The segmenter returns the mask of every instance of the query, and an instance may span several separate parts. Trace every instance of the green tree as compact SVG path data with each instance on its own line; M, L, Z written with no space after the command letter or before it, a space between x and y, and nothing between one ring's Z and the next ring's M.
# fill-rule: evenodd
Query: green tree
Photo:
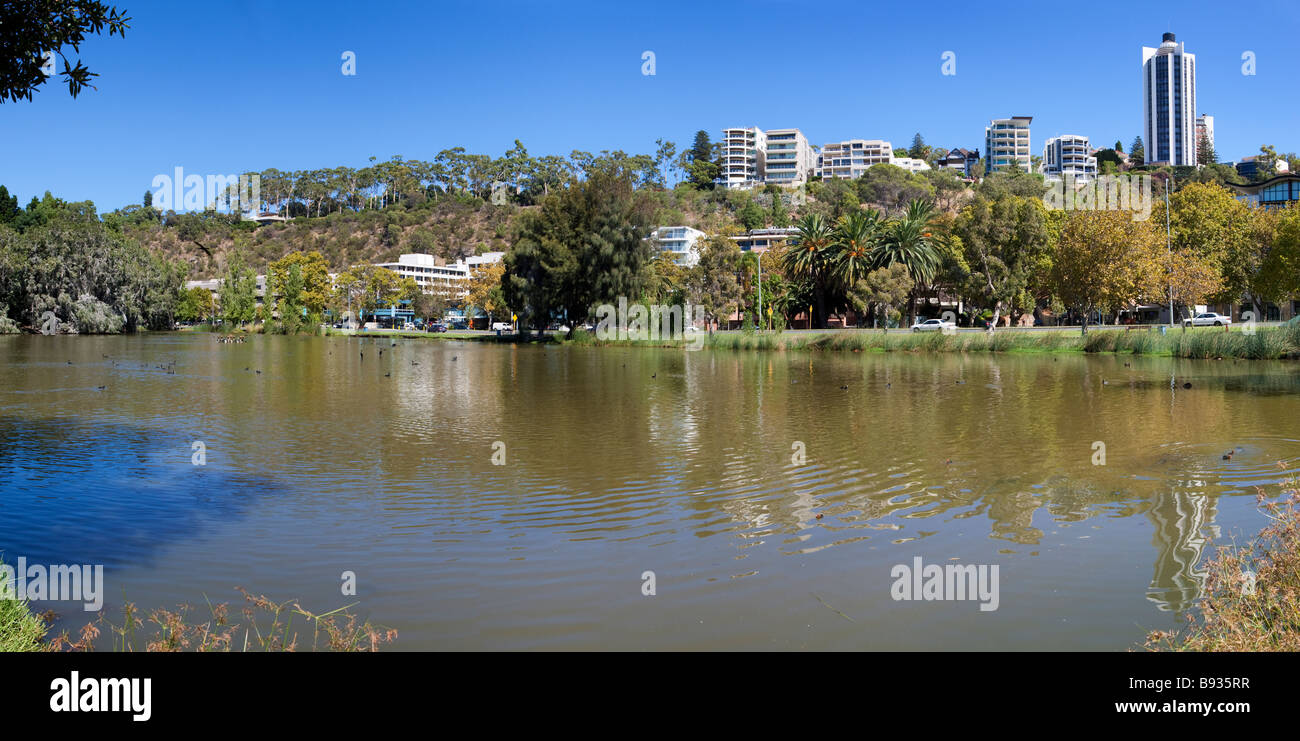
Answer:
M252 270L247 267L242 251L237 249L231 254L224 273L219 291L219 299L223 318L229 321L243 324L253 321L256 316L257 307L256 296L257 285L256 276Z
M914 135L911 146L908 152L908 157L919 159L924 159L927 152L927 148L922 136L919 132Z
M743 297L743 289L737 277L740 265L741 251L736 243L724 235L716 234L703 239L699 249L699 261L689 272L688 285L693 302L703 307L712 336L714 325L723 317L729 317L737 308Z
M1200 165L1209 165L1217 163L1217 154L1206 132L1202 132L1198 139L1197 146L1197 163Z
M648 278L648 265L655 251L651 240L645 239L654 205L645 194L633 191L633 174L620 166L594 166L586 180L571 181L567 188L544 199L537 210L521 215L517 235L505 257L504 299L521 317L522 326L530 326L540 331L560 311L574 328L588 318L596 305L641 295Z
M1130 147L1129 156L1130 166L1135 167L1143 166L1145 162L1145 154L1143 141L1141 135L1135 137Z
M0 2L0 103L32 98L32 93L48 79L43 67L47 64L46 53L57 54L63 61L63 76L72 97L76 97L84 87L94 88L89 79L99 75L90 71L79 58L74 66L62 49L67 46L77 53L87 34L100 34L107 25L110 39L114 34L123 37L131 19L115 7L94 0L26 0L22 2Z
M765 225L766 217L761 207L750 197L744 204L737 214L737 219L741 226L746 230L752 230L761 228Z

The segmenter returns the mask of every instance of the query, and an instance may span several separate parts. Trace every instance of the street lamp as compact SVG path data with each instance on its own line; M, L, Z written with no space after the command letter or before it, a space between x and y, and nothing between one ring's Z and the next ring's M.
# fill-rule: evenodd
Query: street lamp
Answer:
M1169 191L1173 180L1173 176L1171 171L1165 184L1164 190L1166 209L1167 253L1169 264L1169 328L1173 328L1174 317L1173 278L1173 269L1171 239L1170 213L1169 200Z

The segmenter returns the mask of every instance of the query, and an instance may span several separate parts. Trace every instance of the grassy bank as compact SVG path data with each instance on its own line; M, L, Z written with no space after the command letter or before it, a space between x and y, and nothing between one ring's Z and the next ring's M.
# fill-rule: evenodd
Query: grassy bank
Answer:
M804 351L1014 353L1110 353L1208 359L1221 358L1263 359L1300 358L1300 327L1260 328L1251 335L1236 329L1226 332L1217 328L1177 329L1162 336L1158 331L1094 329L1085 336L1077 332L1052 330L942 333L883 332L875 330L838 330L822 332L776 333L719 333L701 339L702 347L721 350L762 351ZM666 342L604 341L579 336L567 343L593 345L682 346L690 343Z
M45 620L32 612L26 602L7 598L0 593L0 652L25 652L45 650L45 636L48 630ZM0 584L0 590L5 588Z
M143 614L131 603L124 604L122 624L111 623L102 612L97 619L82 626L76 639L65 632L47 639L48 625L46 618L33 614L25 602L0 598L0 652L85 652L101 648L113 651L173 652L191 650L201 652L297 651L372 652L395 640L397 631L373 625L349 612L350 605L322 614L311 613L292 600L280 604L238 588L245 604L232 620L229 604L207 605L207 615L187 604L172 610L159 608ZM102 635L110 645L100 647Z
M684 340L601 340L591 333L578 331L571 338L559 333L544 336L405 332L362 333L346 330L325 330L326 336L340 336L471 341L490 343L554 343L566 346L608 346L662 348L699 347L703 349L745 351L954 352L959 353L1109 353L1204 359L1300 359L1300 326L1262 327L1249 334L1235 327L1226 332L1220 328L1176 329L1165 334L1144 329L1132 331L1100 328L1090 330L1086 336L1074 330L1003 330L995 332L917 333L900 330L888 332L866 329L830 330L819 332L724 332Z

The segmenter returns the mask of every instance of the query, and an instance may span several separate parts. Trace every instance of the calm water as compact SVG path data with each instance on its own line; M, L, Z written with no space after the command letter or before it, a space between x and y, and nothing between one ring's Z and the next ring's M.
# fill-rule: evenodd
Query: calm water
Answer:
M360 615L399 630L398 649L1126 649L1195 599L1211 540L1248 537L1262 526L1253 491L1283 479L1277 463L1300 459L1300 377L1294 364L1097 357L834 354L766 354L497 346L450 342L260 337L226 346L207 335L137 337L0 337L0 547L7 562L105 564L109 611L126 599L146 607L238 600L235 585L323 612L342 605L340 574L356 572ZM982 613L975 602L893 601L891 569L920 555L926 563L998 564L1000 608ZM79 604L54 603L73 628L83 619ZM206 466L191 465L192 441L206 444ZM654 571L657 595L642 595L642 572ZM1095 440L1106 445L1106 466L1093 465ZM504 443L505 465L493 464L495 442Z

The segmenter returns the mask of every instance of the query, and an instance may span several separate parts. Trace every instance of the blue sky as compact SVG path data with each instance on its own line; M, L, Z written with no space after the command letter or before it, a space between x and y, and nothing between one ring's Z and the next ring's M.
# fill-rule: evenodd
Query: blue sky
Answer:
M183 167L187 175L367 164L369 156L429 159L452 145L499 157L519 138L533 155L614 149L649 153L660 136L687 147L698 128L716 137L723 126L800 127L814 145L846 138L883 138L905 147L917 131L934 145L983 147L983 128L990 118L1031 114L1034 153L1049 135L1087 134L1096 146L1128 145L1141 128L1141 46L1157 46L1164 31L1174 31L1198 60L1198 112L1214 115L1220 160L1237 159L1270 142L1283 152L1300 150L1299 58L1290 41L1300 29L1300 4L1290 1L1151 3L1099 1L1090 3L806 2L775 0L668 2L259 2L236 0L214 3L111 0L134 17L125 39L96 37L83 45L80 57L101 77L75 101L61 83L45 85L30 101L0 104L0 180L23 204L47 190L67 200L93 200L102 212L139 201L155 175ZM357 75L342 75L342 52L356 52ZM643 50L656 53L656 75L641 75ZM941 75L943 52L956 53L956 76ZM1241 74L1244 51L1255 53L1256 75Z

